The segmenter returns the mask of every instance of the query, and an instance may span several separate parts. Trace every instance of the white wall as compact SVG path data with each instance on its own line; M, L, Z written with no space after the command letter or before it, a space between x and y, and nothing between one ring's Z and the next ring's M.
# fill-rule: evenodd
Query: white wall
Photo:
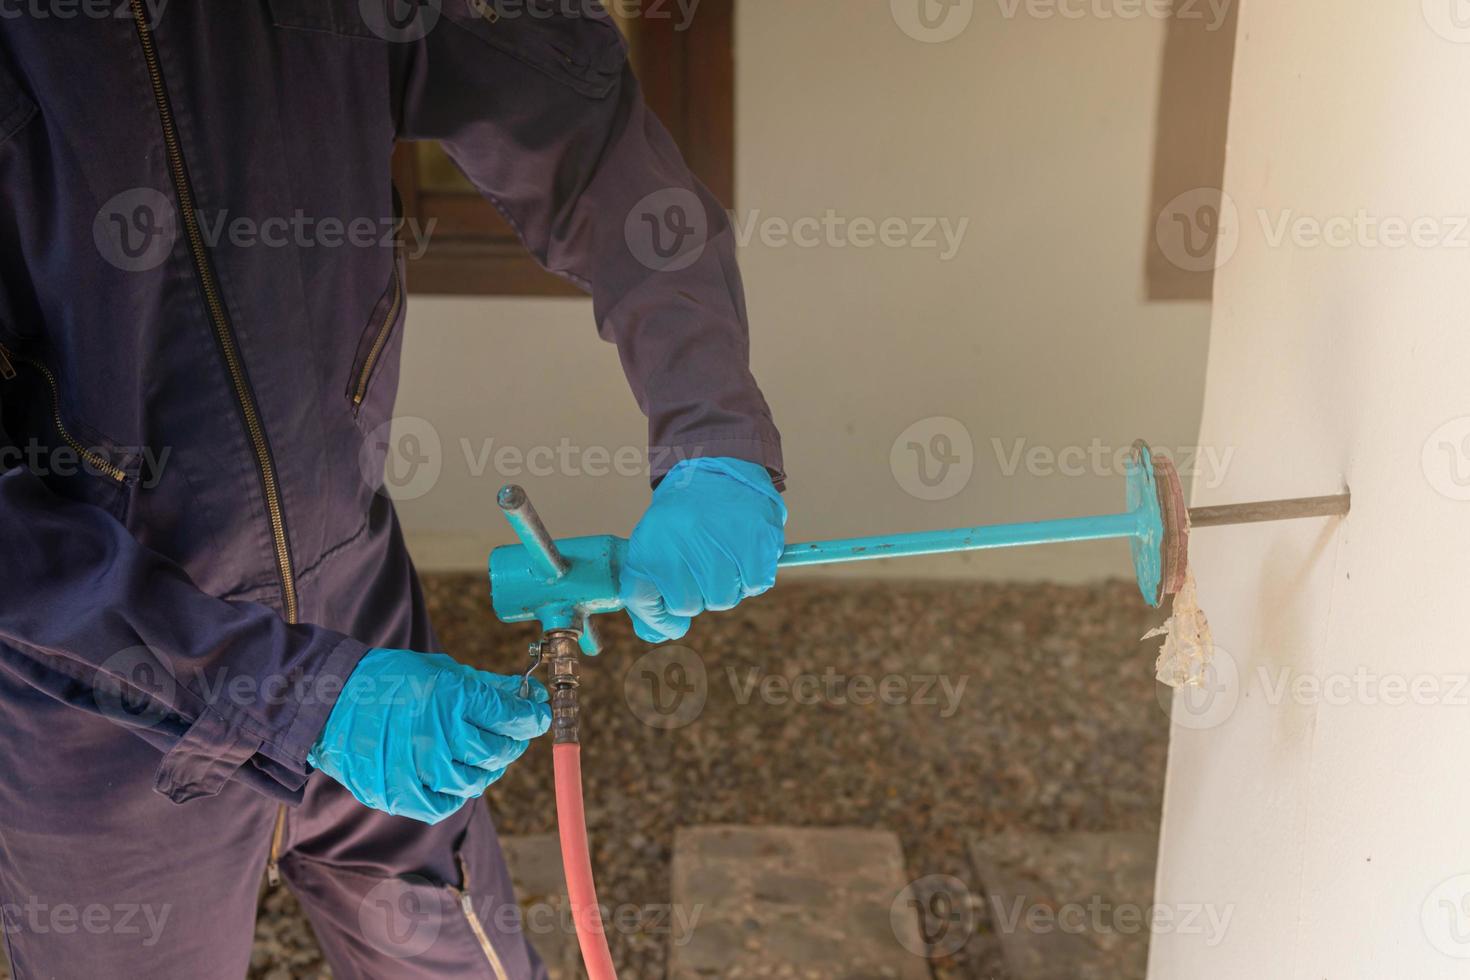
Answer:
M829 209L846 219L937 218L969 223L956 256L943 262L940 248L778 248L756 235L742 255L753 320L755 366L786 439L793 540L1099 512L1120 505L1122 477L1077 456L1082 449L1123 450L1137 436L1171 448L1195 441L1208 312L1201 304L1146 304L1141 300L1154 122L1164 25L1156 19L1033 17L1027 3L976 2L968 26L946 43L922 43L903 32L888 0L742 0L738 9L738 221L823 217ZM443 472L433 490L401 505L419 560L428 567L480 566L486 546L506 539L492 497L505 473L469 476L459 439L517 445L642 446L645 431L609 347L595 339L587 302L419 299L412 300L400 413L432 419L446 449ZM599 479L562 474L524 480L556 533L628 532L647 500L642 477ZM946 501L927 501L906 492L889 459L895 440L909 425L952 416L973 445L973 478ZM891 574L1017 575L1074 579L1129 572L1124 545L1108 544L890 564ZM1081 475L1058 473L1045 455L1068 450ZM897 473L912 486L914 456L903 452ZM547 403L544 385L554 377L563 401ZM928 443L934 427L920 425L919 442ZM900 15L918 0L894 0Z
M1223 488L1195 492L1195 503L1333 491L1346 481L1354 493L1354 512L1344 525L1315 522L1198 532L1192 553L1203 605L1213 621L1222 664L1209 693L1175 701L1157 900L1172 909L1203 903L1232 918L1221 943L1200 932L1168 931L1153 938L1151 976L1159 978L1444 978L1470 976L1470 786L1464 754L1470 743L1470 668L1463 614L1470 575L1470 381L1470 289L1466 285L1469 137L1463 95L1470 83L1470 31L1452 27L1450 2L1387 4L1374 0L1297 0L1291 3L1247 2L1241 10L1225 189L1239 211L1239 248L1218 273L1202 442L1239 447ZM1387 219L1419 223L1419 245L1409 244ZM1336 231L1337 246L1312 242L1317 223ZM1283 218L1298 231L1272 243Z

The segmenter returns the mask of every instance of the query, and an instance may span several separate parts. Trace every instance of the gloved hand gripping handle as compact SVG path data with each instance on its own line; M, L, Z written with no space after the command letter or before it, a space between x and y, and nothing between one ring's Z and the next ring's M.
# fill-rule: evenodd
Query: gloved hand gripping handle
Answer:
M1139 590L1148 605L1157 606L1182 585L1190 527L1346 515L1351 507L1350 494L1189 509L1175 468L1166 456L1155 456L1141 440L1126 457L1125 510L1116 513L1013 524L989 525L788 544L776 564L782 568L1092 540L1119 539L1129 541ZM498 618L507 623L539 621L545 630L568 629L579 633L582 651L595 655L601 646L593 627L596 615L621 611L620 574L629 543L612 535L552 540L521 489L513 486L502 489L499 500L522 544L494 549L490 558L492 603Z

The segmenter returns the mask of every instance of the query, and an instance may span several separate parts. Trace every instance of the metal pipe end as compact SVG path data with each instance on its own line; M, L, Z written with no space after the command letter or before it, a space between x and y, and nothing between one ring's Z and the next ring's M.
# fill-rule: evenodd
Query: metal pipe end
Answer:
M526 504L528 498L524 489L518 485L511 484L501 488L497 496L497 503L502 510L511 511L521 508Z

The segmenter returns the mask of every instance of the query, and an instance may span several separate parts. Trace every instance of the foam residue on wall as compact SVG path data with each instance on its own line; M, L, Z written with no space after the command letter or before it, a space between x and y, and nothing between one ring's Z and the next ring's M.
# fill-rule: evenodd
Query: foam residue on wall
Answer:
M1184 584L1172 598L1171 614L1164 624L1144 634L1143 641L1161 636L1165 638L1155 665L1156 679L1173 688L1205 686L1213 654L1214 642L1207 618L1199 605L1195 580L1192 572L1187 572Z

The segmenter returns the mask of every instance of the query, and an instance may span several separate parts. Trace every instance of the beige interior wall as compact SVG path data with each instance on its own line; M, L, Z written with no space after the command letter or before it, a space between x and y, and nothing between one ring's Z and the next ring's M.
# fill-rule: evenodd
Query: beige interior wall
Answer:
M917 0L740 0L737 25L738 223L754 231L742 254L753 324L755 366L786 438L793 540L1080 514L1112 509L1123 494L1113 455L1140 436L1167 448L1195 444L1208 315L1203 304L1147 303L1143 298L1154 127L1165 24L1132 4L1071 5L1075 18L1034 0L960 1L933 43L918 39ZM412 299L399 414L429 419L442 444L440 474L400 502L415 552L426 567L480 567L487 547L508 538L492 501L499 483L520 478L557 534L629 532L647 498L642 476L591 477L579 463L542 476L473 463L488 439L524 450L568 444L614 450L643 445L644 426L622 380L613 349L597 340L586 301ZM853 567L856 573L1084 578L1128 573L1126 547L1103 544ZM780 226L830 212L846 221L900 219L898 237L924 236L928 218L965 228L955 252L936 228L937 247L802 247L778 243ZM933 490L919 480L909 442L928 448L946 434L958 462Z
M1342 526L1312 522L1197 532L1192 554L1202 601L1214 624L1220 666L1206 689L1175 700L1157 899L1169 912L1204 906L1230 921L1222 942L1199 930L1168 929L1153 937L1151 976L1159 978L1446 978L1470 975L1470 788L1464 756L1470 741L1470 668L1463 614L1470 575L1470 385L1470 290L1465 286L1470 144L1462 94L1470 85L1470 23L1451 19L1452 3L1385 4L1374 0L1250 0L1242 8L1224 192L1237 213L1237 245L1217 276L1202 441L1239 447L1224 486L1195 492L1195 503L1329 492L1350 483L1355 510Z

